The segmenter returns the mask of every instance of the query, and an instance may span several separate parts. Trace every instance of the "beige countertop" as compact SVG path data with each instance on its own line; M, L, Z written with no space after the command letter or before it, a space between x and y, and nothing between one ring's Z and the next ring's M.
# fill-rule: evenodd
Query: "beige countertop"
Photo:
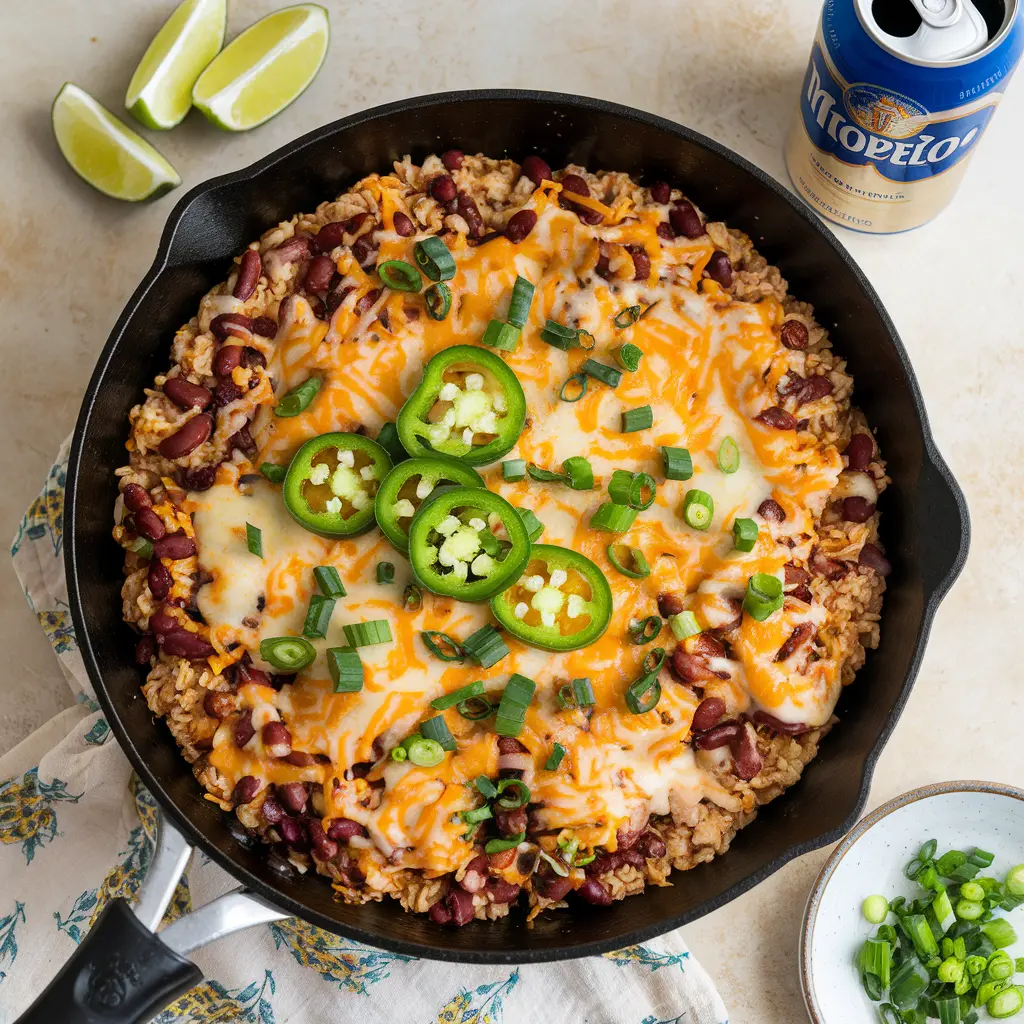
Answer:
M374 7L330 1L333 40L326 65L307 93L284 115L248 135L222 135L194 113L180 129L154 140L183 176L184 189L139 209L95 195L62 164L50 134L48 108L63 81L72 79L117 112L133 65L174 0L46 0L19 7L0 37L0 330L6 367L0 426L7 454L0 498L0 531L9 538L73 423L95 357L114 321L152 259L163 222L183 190L217 173L239 168L322 123L374 104L432 91L478 87L520 87L572 91L635 105L684 123L734 149L781 180L786 180L781 148L819 14L820 0L721 0L713 6L689 0L605 0L573 5L540 0L438 0L433 5L391 0L385 20ZM1024 687L1012 640L1021 630L1022 599L1024 460L1015 424L1024 400L1024 356L1019 309L1024 287L1024 204L1018 178L1024 154L1024 82L1017 82L991 124L953 206L930 225L906 234L882 238L839 232L886 304L914 361L937 442L965 492L973 516L973 545L966 569L940 611L913 696L876 769L871 805L926 782L957 777L1020 783L1024 775ZM744 897L684 930L693 950L717 981L735 1024L791 1024L805 1020L796 970L798 925L809 886L826 853L819 850L792 863ZM9 567L0 572L0 647L6 659L0 698L0 753L68 703L60 673ZM231 33L273 8L269 0L231 2Z

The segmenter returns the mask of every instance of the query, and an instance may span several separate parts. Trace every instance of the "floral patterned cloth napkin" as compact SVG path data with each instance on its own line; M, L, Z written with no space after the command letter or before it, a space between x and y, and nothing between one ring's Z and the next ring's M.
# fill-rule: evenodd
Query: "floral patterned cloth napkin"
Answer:
M77 701L0 760L0 1024L13 1022L59 969L109 898L120 896L132 899L149 864L157 807L114 741L93 695L76 643L67 601L62 554L63 489L68 445L64 446L40 495L26 513L11 550L29 604L51 642ZM727 1011L707 974L690 955L679 933L599 957L545 965L477 966L435 963L368 947L293 919L249 930L195 952L206 979L155 1018L161 1024L242 1021L260 1024L335 1024L357 1020L364 1024L390 1024L397 1019L442 1024L727 1024ZM223 870L197 853L176 892L164 922L187 913L237 884Z

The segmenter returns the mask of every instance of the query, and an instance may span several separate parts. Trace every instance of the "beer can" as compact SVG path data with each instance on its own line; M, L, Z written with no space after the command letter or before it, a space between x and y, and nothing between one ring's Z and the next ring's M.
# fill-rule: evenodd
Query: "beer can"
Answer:
M800 96L799 108L786 143L786 164L796 190L823 218L869 233L894 233L919 226L937 215L952 199L973 153L1024 50L1024 26L1018 12L1021 0L826 0Z

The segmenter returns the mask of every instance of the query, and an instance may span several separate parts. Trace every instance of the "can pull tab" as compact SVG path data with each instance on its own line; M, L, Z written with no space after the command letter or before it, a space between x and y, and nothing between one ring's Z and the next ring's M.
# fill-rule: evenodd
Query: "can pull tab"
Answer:
M963 0L910 0L923 22L935 28L945 28L954 24L960 19L963 13Z

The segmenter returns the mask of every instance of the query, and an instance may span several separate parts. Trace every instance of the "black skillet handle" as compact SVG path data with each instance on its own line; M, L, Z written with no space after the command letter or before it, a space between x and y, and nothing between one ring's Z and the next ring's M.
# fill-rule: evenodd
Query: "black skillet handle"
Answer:
M73 955L46 989L18 1020L20 1024L145 1024L177 997L200 982L204 976L195 964L170 949L141 923L124 899L115 899L106 906Z
M970 540L970 519L967 505L961 490L941 456L935 450L926 453L915 501L918 534L923 551L922 568L926 592L934 602L941 599L953 584L962 569L967 556Z

